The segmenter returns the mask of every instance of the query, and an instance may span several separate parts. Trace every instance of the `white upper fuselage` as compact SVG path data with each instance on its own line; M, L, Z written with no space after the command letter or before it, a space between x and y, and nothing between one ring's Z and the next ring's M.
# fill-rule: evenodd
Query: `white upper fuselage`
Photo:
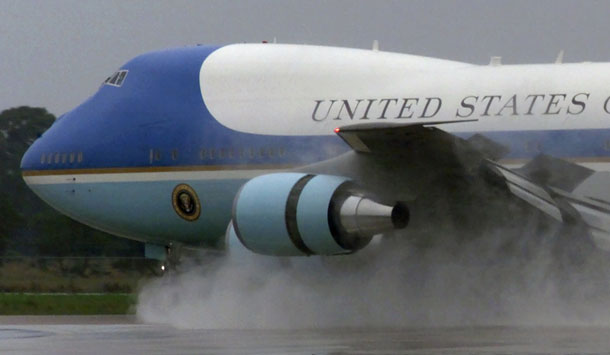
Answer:
M445 125L443 129L452 132L469 132L592 129L608 128L610 124L610 63L514 65L476 65L416 56L367 50L294 45L258 44L237 44L220 48L209 56L200 69L200 84L204 103L214 118L227 127L236 131L272 135L332 135L335 127L372 122L403 123L446 121L477 120L473 122Z

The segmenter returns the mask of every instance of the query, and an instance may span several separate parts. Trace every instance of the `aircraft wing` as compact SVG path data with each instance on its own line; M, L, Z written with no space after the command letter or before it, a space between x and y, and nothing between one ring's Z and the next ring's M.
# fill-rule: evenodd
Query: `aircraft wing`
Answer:
M402 158L400 152L415 150L419 151L425 159L432 159L440 163L459 163L465 172L480 172L488 182L504 187L513 195L558 221L567 224L583 223L588 226L595 243L601 248L610 250L610 190L608 172L598 172L568 161L541 154L519 169L511 169L497 162L508 153L508 149L480 135L475 135L468 139L463 139L435 127L451 123L460 123L465 121L450 121L407 124L403 125L369 124L341 127L336 130L337 134L357 152L364 154L395 154L397 159Z
M540 155L520 169L510 169L492 161L487 161L488 166L502 178L511 193L555 219L564 223L583 223L588 226L594 241L598 247L610 251L610 204L607 198L603 193L608 190L607 173L603 172L599 173L576 164L544 155Z
M339 127L335 131L355 152L381 154L390 152L400 154L414 149L435 151L437 159L443 158L437 154L443 151L460 154L477 152L477 155L483 155L495 160L504 156L509 152L507 148L488 139L478 133L466 140L459 138L436 127L440 125L456 124L477 121L475 120L459 120L457 121L444 121L413 123L403 125L374 123L370 124L362 124Z

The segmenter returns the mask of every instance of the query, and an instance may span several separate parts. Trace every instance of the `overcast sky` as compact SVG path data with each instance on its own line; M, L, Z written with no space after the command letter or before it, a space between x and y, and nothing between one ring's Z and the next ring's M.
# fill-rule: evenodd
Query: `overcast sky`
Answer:
M0 0L0 110L20 105L41 106L58 115L76 106L94 92L103 80L124 62L145 51L194 44L223 44L277 39L281 43L300 43L369 48L374 39L380 40L380 49L486 64L490 55L501 55L504 63L552 62L560 49L566 49L565 61L610 61L610 1L560 0L493 1L489 0L437 1L430 0L414 1L235 1L140 1L130 0L79 1Z

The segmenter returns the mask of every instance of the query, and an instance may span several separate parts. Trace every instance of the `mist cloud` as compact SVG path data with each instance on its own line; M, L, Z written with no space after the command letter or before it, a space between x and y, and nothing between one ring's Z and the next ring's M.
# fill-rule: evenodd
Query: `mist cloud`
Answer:
M182 328L261 328L384 327L467 325L610 325L609 269L608 255L593 248L579 229L569 230L553 224L541 232L534 221L524 221L469 240L453 236L451 230L445 233L440 244L425 248L414 247L413 237L397 236L386 238L354 255L334 257L278 258L256 255L241 249L223 257L203 252L198 261L184 265L184 271L150 282L141 289L137 311L138 317L145 322L163 323Z

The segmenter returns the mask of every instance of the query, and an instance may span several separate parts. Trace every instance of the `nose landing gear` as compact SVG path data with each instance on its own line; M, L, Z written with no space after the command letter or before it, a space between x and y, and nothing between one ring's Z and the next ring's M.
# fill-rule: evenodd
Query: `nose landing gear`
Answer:
M170 242L169 244L164 246L156 244L145 244L145 258L154 259L159 261L158 267L156 272L160 275L170 273L176 270L180 262L180 256L182 247L179 243Z
M164 260L161 264L161 272L164 273L176 271L177 268L180 262L180 253L181 245L174 243L169 243L169 245L165 246L165 256Z

